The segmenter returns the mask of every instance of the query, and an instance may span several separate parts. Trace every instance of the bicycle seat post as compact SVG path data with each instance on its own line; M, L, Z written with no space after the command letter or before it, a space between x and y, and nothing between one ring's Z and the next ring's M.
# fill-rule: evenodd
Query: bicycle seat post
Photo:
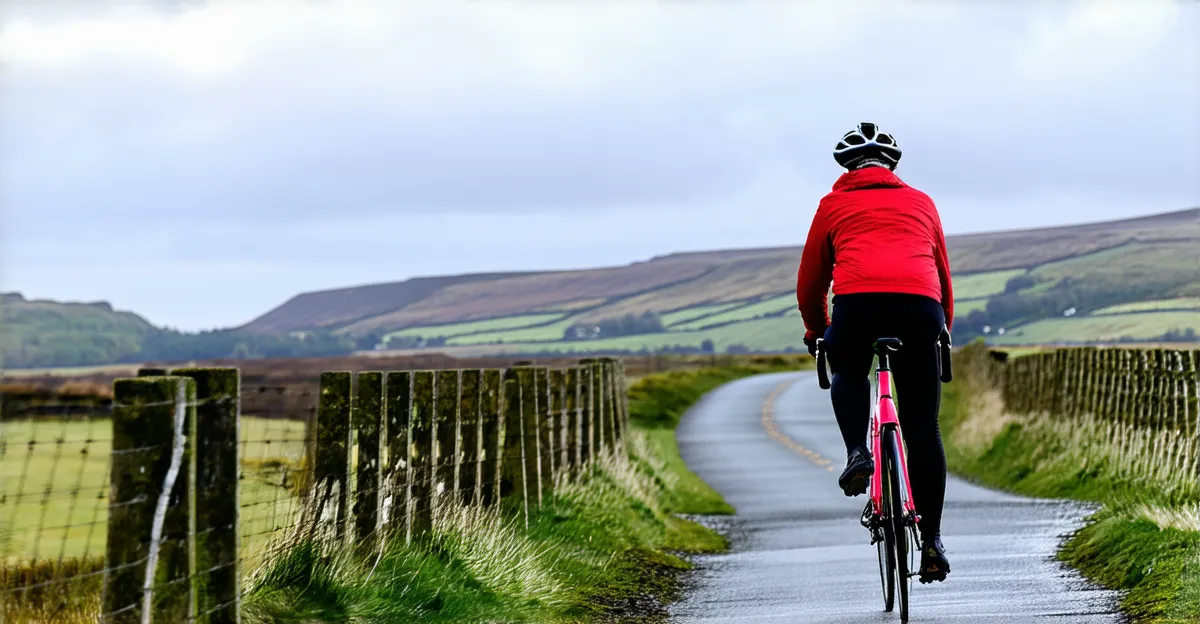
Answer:
M897 338L879 338L873 343L873 348L879 360L878 371L890 371L890 362L889 353L895 352L899 351L902 346L902 341Z

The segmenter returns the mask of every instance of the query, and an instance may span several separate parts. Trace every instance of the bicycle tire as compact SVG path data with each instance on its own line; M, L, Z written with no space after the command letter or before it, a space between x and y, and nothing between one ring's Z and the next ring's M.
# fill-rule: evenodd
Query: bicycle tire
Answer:
M905 525L902 501L899 495L901 484L898 458L900 457L898 436L894 429L890 428L884 431L883 449L887 457L886 463L889 488L895 495L890 497L889 513L893 535L896 574L897 596L901 622L907 623L909 615L909 601L910 577L908 532Z
M884 479L882 493L884 516L882 525L883 539L876 543L880 569L881 582L884 598L884 612L892 612L894 608L895 584L896 579L894 542L895 538L893 528L890 521L890 511L891 491L888 481Z

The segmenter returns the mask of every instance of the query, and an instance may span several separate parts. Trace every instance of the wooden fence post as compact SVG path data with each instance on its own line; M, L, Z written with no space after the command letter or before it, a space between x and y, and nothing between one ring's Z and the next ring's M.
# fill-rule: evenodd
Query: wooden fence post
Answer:
M411 448L410 429L410 418L412 411L412 374L407 371L386 373L385 381L386 389L385 405L387 422L386 429L386 468L387 472L384 481L387 485L388 493L385 522L390 536L397 531L408 540L410 521L410 459Z
M524 439L524 430L522 384L516 369L509 369L503 372L503 392L501 434L503 438L502 475L499 499L514 490L520 492L522 503L522 514L527 527L529 512L530 490L527 486L529 482L527 477Z
M555 369L550 372L551 410L553 427L552 431L555 453L553 459L553 466L556 475L560 473L566 474L569 464L567 443L568 421L568 416L566 404L566 371L562 369Z
M481 383L482 370L462 370L459 380L459 393L460 397L459 418L458 449L455 454L458 459L454 481L458 500L467 504L477 504L480 497L479 485L482 473L481 464L483 454L482 427L481 411L482 407L483 387Z
M596 453L596 438L594 412L595 400L595 381L593 377L593 369L588 359L579 361L580 385L580 415L581 455L582 461L581 466L591 461Z
M487 369L482 372L482 390L480 420L480 435L483 452L477 487L476 504L483 505L498 504L500 499L504 451L505 451L502 411L503 398L502 371L494 369Z
M102 621L118 623L142 622L144 618L161 622L191 621L195 613L194 491L195 455L190 447L194 440L196 385L192 379L176 377L147 377L115 380L108 527L102 595Z
M536 390L537 401L535 419L537 429L536 440L538 452L539 496L539 505L544 504L545 499L548 498L553 485L554 453L554 418L551 408L550 370L545 367L535 367L534 372L534 382Z
M354 418L354 426L357 431L357 467L353 510L355 533L358 543L369 546L377 530L382 497L380 484L381 430L385 420L384 404L383 372L359 372L357 376L357 385L352 413Z
M617 426L617 435L622 449L626 448L629 424L627 389L627 383L624 363L622 359L616 358L614 362L614 384Z
M434 401L435 373L431 371L418 371L413 373L413 388L409 432L410 437L409 458L410 506L409 513L410 519L409 542L425 537L432 528L433 497L434 491L433 450L433 428L435 405Z
M524 483L528 505L541 505L542 499L541 474L541 457L539 439L539 399L537 371L534 367L514 367L512 370L519 381L520 388L521 416L520 420ZM528 510L526 514L528 520Z
M566 370L566 397L565 402L567 425L567 461L572 478L577 474L582 463L581 454L581 433L580 424L581 420L580 381L580 369L576 367L571 367Z
M617 413L617 393L615 360L611 358L603 358L600 362L604 384L604 412L603 416L605 420L606 444L610 451L615 454L618 448L619 435Z
M594 410L595 414L593 420L596 430L596 454L603 454L611 450L608 444L609 437L607 417L607 380L605 376L603 362L594 359L590 364L593 371L592 376L594 381L593 392L595 396Z
M462 465L458 456L459 410L462 401L459 392L459 370L442 370L437 373L435 387L434 442L433 456L434 476L432 501L436 509L442 502L443 497L449 498L455 495L456 475Z
M351 372L322 372L320 379L320 397L315 450L314 475L319 509L324 509L328 505L333 504L333 537L339 541L344 539L347 513L349 456L349 433L352 392Z
M174 370L171 375L191 378L195 384L196 399L194 448L195 454L195 569L199 572L196 587L197 621L209 624L236 624L240 622L241 580L238 564L240 543L239 520L239 480L240 374L238 368L184 368Z
M1197 458L1195 462L1196 466L1197 478L1200 479L1200 348L1191 352L1190 377L1188 383L1190 394L1188 401L1190 409L1189 425L1193 427L1191 438L1193 442L1192 457Z

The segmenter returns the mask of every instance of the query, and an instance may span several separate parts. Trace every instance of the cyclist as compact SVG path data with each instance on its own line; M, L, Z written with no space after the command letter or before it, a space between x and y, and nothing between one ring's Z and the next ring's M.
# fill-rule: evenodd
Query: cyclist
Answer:
M938 423L940 397L937 340L943 330L949 331L953 318L952 287L943 230L935 204L926 194L905 184L893 172L903 153L892 136L866 121L844 135L832 154L839 165L846 169L819 204L804 246L797 281L798 305L807 331L803 340L813 354L817 337L823 337L833 373L831 395L834 410L847 450L847 463L837 482L848 497L864 493L875 466L866 444L871 407L870 371L875 338L898 337L904 346L892 359L902 431L907 449L912 492L921 521L921 582L943 581L950 569L939 534L946 479L946 463ZM833 308L831 320L826 299L833 281Z

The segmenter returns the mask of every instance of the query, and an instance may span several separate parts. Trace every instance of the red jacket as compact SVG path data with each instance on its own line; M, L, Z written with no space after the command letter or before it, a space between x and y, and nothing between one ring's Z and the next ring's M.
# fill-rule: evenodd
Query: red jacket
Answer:
M806 339L820 337L828 326L827 292L832 279L834 294L875 293L900 293L925 295L941 302L949 330L953 319L953 296L947 252L940 218L933 201L924 193L907 185L887 168L869 167L843 174L820 202L803 249L797 282L797 300L806 328Z

